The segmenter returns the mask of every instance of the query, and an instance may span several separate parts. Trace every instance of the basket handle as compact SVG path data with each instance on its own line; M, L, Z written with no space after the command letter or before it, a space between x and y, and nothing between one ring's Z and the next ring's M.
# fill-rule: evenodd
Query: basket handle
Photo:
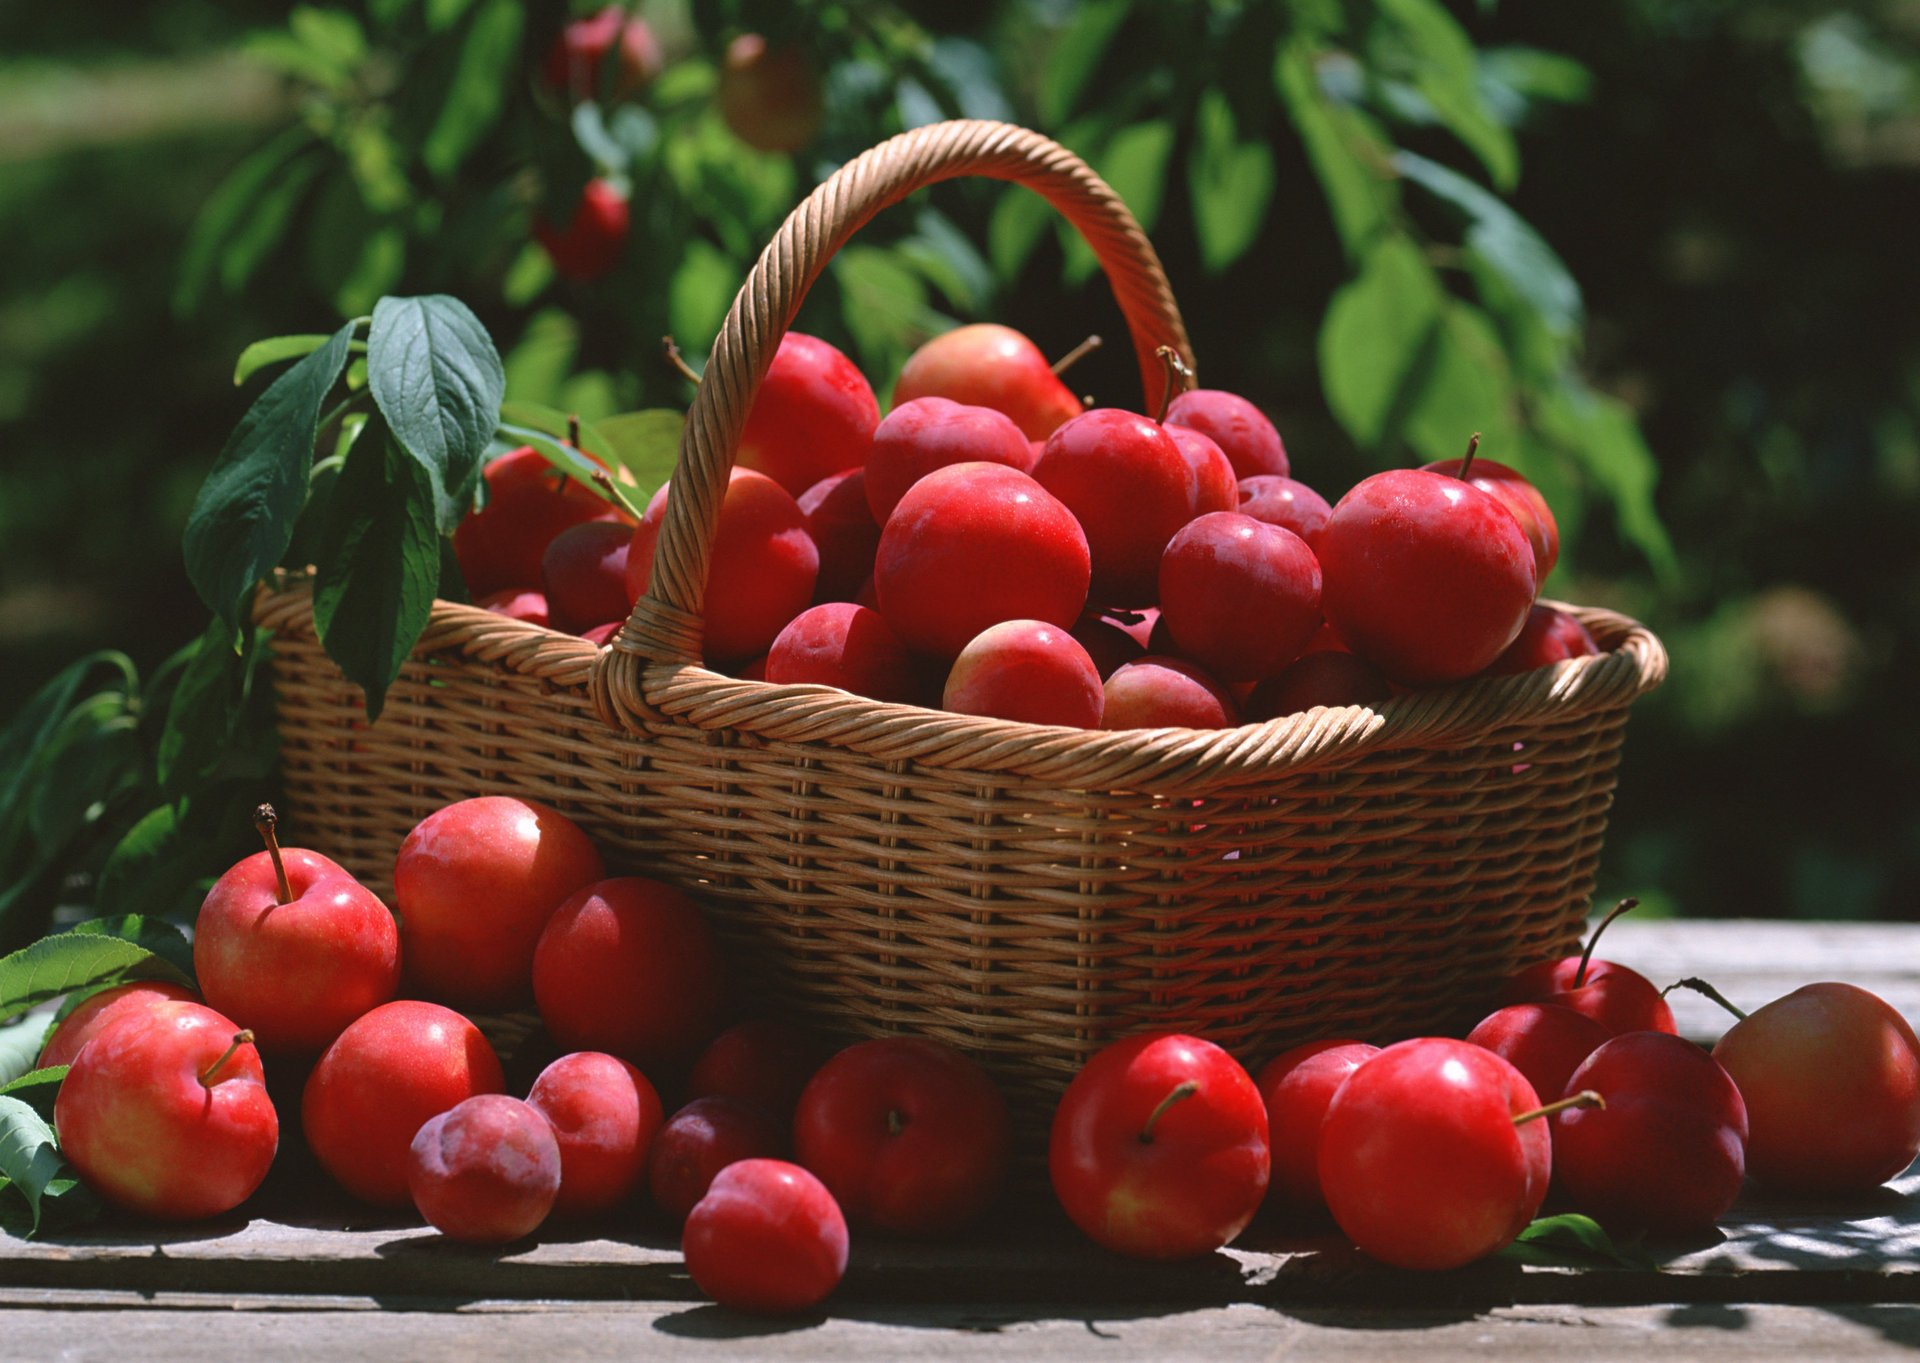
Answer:
M1084 235L1109 279L1132 336L1143 378L1147 411L1156 411L1167 378L1156 348L1170 345L1192 366L1189 342L1160 262L1141 228L1116 194L1077 156L1041 134L1003 123L962 119L927 126L884 141L839 169L792 211L752 268L726 316L688 414L648 586L611 648L600 655L595 689L620 712L646 714L639 686L644 660L687 664L701 659L703 597L719 510L746 417L780 343L808 290L837 250L880 211L926 186L967 175L1012 181L1040 194Z

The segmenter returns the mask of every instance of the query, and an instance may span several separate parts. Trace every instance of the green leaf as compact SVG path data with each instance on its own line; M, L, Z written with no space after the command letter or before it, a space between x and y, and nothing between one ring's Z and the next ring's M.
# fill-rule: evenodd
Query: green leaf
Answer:
M1156 224L1163 199L1168 164L1174 143L1174 128L1168 120L1154 119L1120 128L1091 161L1095 168L1125 203L1144 231L1151 232ZM1097 267L1097 259L1083 238L1069 228L1065 277L1074 284L1089 278Z
M447 295L414 298L384 298L375 306L369 337L369 381L375 400L400 448L422 468L432 493L437 527L450 534L466 513L483 456L497 424L505 382L501 359L484 327L465 304Z
M236 363L233 382L236 387L240 386L261 369L310 354L331 339L326 334L298 334L273 337L254 342L243 350Z
M1400 27L1407 47L1415 56L1414 88L1429 102L1436 117L1482 161L1498 188L1511 190L1519 175L1519 155L1511 132L1493 116L1480 92L1477 57L1469 36L1439 0L1379 0L1381 11Z
M1386 140L1362 113L1327 100L1315 73L1316 52L1302 40L1283 45L1276 61L1275 83L1323 190L1337 234L1350 260L1358 260L1388 224L1395 193L1386 175L1389 151Z
M1648 1269L1657 1267L1654 1260L1636 1245L1620 1245L1593 1218L1577 1213L1568 1213L1535 1220L1520 1232L1514 1241L1496 1256L1513 1262L1590 1268L1596 1264Z
M213 192L197 216L188 238L172 303L177 312L188 313L198 307L219 264L222 250L232 235L248 217L269 186L292 159L314 147L313 134L304 126L291 127L247 157Z
M184 804L163 804L147 812L125 833L110 852L95 881L94 903L104 909L126 913L151 911L164 905L166 895L174 888L174 877L167 872L183 850L180 843L186 808Z
M51 1121L59 1089L69 1070L69 1066L62 1065L36 1069L28 1069L5 1083L0 1083L0 1095L14 1098L27 1104L45 1119Z
M530 446L543 455L556 468L611 503L613 499L598 484L594 477L597 467L561 437L539 427L503 422L499 428L500 434ZM602 437L589 438L587 433L590 428L582 422L582 438L587 448L602 457L611 458L611 442Z
M896 244L895 251L960 310L974 313L984 308L993 293L994 271L963 231L944 215L924 207L918 217L916 234Z
M192 988L193 975L152 948L161 944L161 928L170 926L146 919L133 920L146 938L146 943L103 933L89 924L47 937L0 959L0 1022L9 1019L73 990L108 985L136 979L163 979Z
M222 287L229 296L240 293L285 238L304 199L326 166L322 157L303 156L288 163L281 173L258 195L220 248L217 271Z
M704 351L717 333L740 286L742 274L734 261L709 242L696 238L688 242L668 287L668 314L671 333L679 339L684 349Z
M182 540L188 574L205 604L232 627L240 618L242 602L262 576L280 562L292 538L294 525L305 499L322 403L345 367L356 322L348 322L323 345L274 381L254 402L228 440L196 499Z
M1538 406L1539 421L1543 432L1566 447L1612 499L1622 536L1640 551L1664 581L1672 583L1678 575L1677 556L1652 499L1659 473L1658 463L1642 437L1632 412L1619 400L1594 393L1570 373L1557 391Z
M0 1096L0 1173L26 1200L31 1216L33 1229L37 1230L40 1222L41 1199L48 1186L64 1169L52 1128L42 1116L25 1102L15 1097Z
M841 250L830 266L841 289L842 321L854 339L867 373L895 373L911 351L930 337L951 328L954 321L930 307L921 277L886 248L854 244Z
M519 57L523 12L519 0L489 0L472 13L459 40L458 53L438 116L420 147L421 160L432 175L443 180L452 174L498 121L513 83L513 68Z
M1467 305L1449 301L1435 335L1418 389L1409 395L1401 433L1423 462L1460 456L1473 433L1482 434L1482 452L1495 460L1519 447L1519 419L1510 366L1498 336L1484 314Z
M203 634L173 692L166 722L155 751L155 773L164 797L177 800L218 765L233 730L244 679L251 664L247 651L256 646L254 631L242 632L243 648L239 653L230 646L231 630L216 617Z
M637 500L643 501L670 479L678 455L685 424L685 414L669 409L651 409L603 418L596 426L615 458L634 475L641 493Z
M1038 103L1043 127L1058 127L1069 118L1131 8L1130 0L1087 0L1071 8L1072 20L1058 38L1046 62Z
M1044 237L1055 215L1050 205L1037 194L1019 186L1009 186L1001 194L989 219L987 233L989 257L999 278L1006 283L1014 283L1034 249Z
M27 805L29 829L42 850L50 853L66 846L69 840L121 795L142 781L145 754L138 737L138 718L125 693L101 691L70 711L47 745L40 764L40 776Z
M193 963L191 943L180 928L159 918L135 914L97 917L78 923L66 931L80 937L110 938L133 944L151 953L172 967L180 980L193 984ZM130 978L151 978L145 975Z
M1584 103L1594 83L1590 70L1578 61L1564 55L1524 46L1504 46L1480 52L1478 88L1491 114L1510 128L1522 124L1538 103Z
M1257 239L1275 190L1272 151L1263 143L1240 140L1233 110L1225 94L1215 88L1202 93L1196 111L1194 137L1189 163L1189 184L1195 227L1204 267L1216 274L1240 259Z
M1415 246L1401 236L1382 237L1369 251L1359 276L1336 292L1318 337L1322 384L1332 413L1358 444L1379 448L1399 427L1409 401L1423 380L1442 315L1444 294L1432 269Z
M319 540L313 614L317 633L330 658L364 691L369 724L378 719L386 693L428 621L440 575L441 539L434 508L438 495L423 464L401 452L383 430L362 438L348 457L331 503L327 525Z
M55 1022L54 1014L33 1014L13 1024L0 1024L0 1094L6 1093L18 1079L34 1071L35 1063Z
M100 651L75 661L48 682L14 713L0 733L0 854L10 844L9 831L18 827L16 820L20 806L35 782L45 752L89 680L103 666L116 670L124 692L131 693L137 686L137 673L131 660L119 652Z
M503 363L508 397L513 404L552 404L573 367L580 345L580 324L568 314L558 309L548 309L535 314L528 322L519 340L507 354Z

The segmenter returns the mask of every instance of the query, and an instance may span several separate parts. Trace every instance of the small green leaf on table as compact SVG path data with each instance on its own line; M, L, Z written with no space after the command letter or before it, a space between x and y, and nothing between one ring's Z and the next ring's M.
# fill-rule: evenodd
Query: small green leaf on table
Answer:
M1657 1267L1653 1259L1635 1244L1622 1245L1592 1218L1579 1213L1567 1213L1535 1220L1522 1230L1514 1242L1501 1251L1497 1257L1513 1262L1551 1266L1578 1267L1608 1266L1650 1269Z

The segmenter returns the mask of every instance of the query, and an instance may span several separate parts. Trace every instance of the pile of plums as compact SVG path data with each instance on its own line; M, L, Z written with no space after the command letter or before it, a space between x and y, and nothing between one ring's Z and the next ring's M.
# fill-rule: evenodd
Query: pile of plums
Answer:
M587 833L553 808L491 795L444 806L413 828L394 863L394 910L327 856L279 845L270 808L257 816L267 847L230 868L206 896L193 943L200 995L166 983L127 983L86 998L52 1031L40 1063L70 1066L54 1106L60 1149L89 1185L117 1207L156 1218L191 1220L224 1214L253 1195L277 1154L280 1124L261 1056L297 1079L299 1126L320 1167L348 1194L375 1207L412 1208L451 1239L493 1246L524 1238L548 1223L643 1219L678 1227L689 1274L717 1302L754 1311L803 1311L832 1292L846 1268L850 1229L926 1238L951 1234L991 1209L1008 1174L1011 1138L1007 1105L981 1066L946 1044L904 1035L828 1051L789 1021L763 1015L727 1024L724 955L699 905L663 881L611 875ZM1048 1154L1053 1187L1066 1214L1095 1241L1123 1254L1170 1259L1208 1253L1233 1240L1265 1204L1292 1218L1326 1215L1367 1254L1402 1267L1444 1269L1480 1258L1514 1239L1556 1183L1571 1206L1622 1232L1686 1233L1712 1226L1749 1175L1776 1189L1829 1193L1871 1189L1902 1171L1920 1148L1920 1042L1897 1011L1849 984L1811 984L1742 1018L1710 1053L1678 1037L1663 995L1636 972L1585 953L1522 970L1466 1040L1424 1037L1385 1047L1333 1038L1286 1051L1256 1075L1205 1038L1159 1032L1119 1040L1090 1058L1056 1108ZM557 1052L520 1099L506 1095L502 1061L472 1019L532 1002Z
M1180 391L1156 418L1115 408L1085 409L1029 339L1001 325L964 326L928 341L904 365L884 419L866 377L833 345L796 332L784 337L748 416L719 514L704 602L706 661L745 678L833 686L865 697L1004 719L1087 728L1224 727L1323 706L1377 703L1400 690L1447 684L1486 672L1514 673L1598 651L1580 622L1535 600L1558 555L1557 523L1538 490L1511 469L1475 456L1369 476L1333 505L1290 475L1289 458L1274 424L1245 398L1215 389ZM637 523L526 447L488 465L488 500L454 538L469 586L487 608L607 643L648 582L668 489L656 491Z

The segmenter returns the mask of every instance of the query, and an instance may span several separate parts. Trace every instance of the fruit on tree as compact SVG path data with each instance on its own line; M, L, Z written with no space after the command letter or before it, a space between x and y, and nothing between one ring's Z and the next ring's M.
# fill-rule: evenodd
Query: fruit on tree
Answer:
M550 1037L568 1049L607 1051L647 1070L670 1070L690 1062L718 1029L722 965L718 942L700 909L678 890L662 882L638 877L620 877L589 884L559 906L542 932L533 959L532 979L536 1004Z
M1127 607L1153 604L1157 600L1161 557L1174 533L1192 518L1199 499L1198 474L1178 445L1156 421L1115 408L1095 408L1065 422L1049 438L1032 476L1074 514L1085 534L1091 557L1091 597L1100 604Z
M765 653L784 626L812 602L819 567L819 553L807 529L807 518L786 489L764 474L735 467L723 498L713 539L703 607L704 647L707 660L720 666ZM627 595L634 602L647 590L671 484L663 485L650 501L633 538L627 564Z
M560 903L605 874L604 862L589 836L569 818L548 806L511 796L482 796L456 802L433 812L411 830L397 854L393 876L395 904L400 914L405 973L410 989L459 1008L490 1009L513 1007L527 1000L535 943Z
M1574 1206L1612 1231L1684 1234L1709 1229L1733 1203L1744 1177L1747 1115L1742 1095L1725 1070L1704 1049L1669 1033L1641 1031L1610 1038L1576 1069L1568 1082L1570 1090L1590 1090L1601 1095L1605 1106L1559 1112L1552 1117L1556 1173Z
M876 427L865 467L864 489L873 520L882 526L910 487L935 469L968 462L996 463L1025 472L1033 471L1030 446L1011 419L992 408L960 404L941 397L927 397L897 404Z
M394 996L401 977L400 935L391 913L374 894L332 860L306 849L278 847L273 808L261 805L254 821L268 847L231 867L211 888L197 916L193 951L196 975L207 1004L252 1031L260 1047L270 1052L318 1053L355 1019Z
M1549 1133L1544 1120L1517 1120L1542 1106L1520 1071L1490 1051L1450 1038L1418 1038L1390 1046L1355 1069L1333 1096L1321 1127L1317 1159L1320 1186L1333 1218L1362 1251L1392 1266L1414 1269L1444 1269L1464 1265L1504 1247L1534 1218L1546 1193L1553 1165Z
M1159 727L1222 728L1238 724L1238 708L1230 691L1196 665L1177 658L1149 655L1118 667L1105 681L1102 727L1110 730Z
M1060 1100L1050 1131L1049 1169L1053 1190L1070 1218L1098 1244L1133 1257L1173 1260L1207 1254L1232 1241L1253 1219L1268 1188L1270 1163L1267 1118L1261 1095L1243 1068L1221 1048L1194 1036L1158 1032L1128 1038L1106 1047L1087 1062Z
M1720 1040L1712 1054L1734 1081L1746 1105L1749 1128L1745 1168L1757 1181L1777 1190L1825 1194L1866 1191L1900 1174L1920 1151L1920 1041L1904 1017L1878 996L1850 984L1823 981L1801 987L1742 1018Z
M526 1103L499 1093L473 1096L422 1123L409 1146L408 1187L414 1206L431 1225L451 1239L478 1245L506 1244L532 1234L551 1213L562 1182L561 1152L548 1119Z
M647 1175L649 1191L656 1206L676 1224L683 1222L722 1169L743 1159L783 1157L788 1151L782 1123L756 1105L724 1094L698 1097L674 1113L657 1133L649 1154Z
M629 1063L602 1052L580 1051L561 1056L540 1072L528 1095L527 1104L546 1118L556 1139L560 1164L560 1187L552 1205L555 1216L581 1219L607 1215L627 1203L644 1179L648 1154L664 1117L659 1097L649 1080Z
M880 415L872 388L854 363L829 342L792 330L782 338L767 373L755 395L736 452L736 467L764 473L796 496L824 478L864 464Z
M1189 427L1209 437L1227 456L1238 479L1267 474L1285 476L1290 472L1288 457L1280 437L1272 422L1253 404L1240 396L1220 390L1195 389L1176 395L1168 405L1163 419L1166 424Z
M847 1224L832 1195L814 1175L790 1162L750 1158L724 1168L686 1219L681 1242L688 1273L703 1292L726 1308L780 1315L810 1309L831 1293L845 1273L849 1245Z
M891 1037L852 1045L825 1062L804 1088L794 1114L794 1147L798 1161L818 1176L854 1224L909 1235L939 1235L956 1229L984 1213L1005 1179L1011 1142L1008 1109L992 1081L978 1065L949 1046L920 1037Z
M767 656L764 679L775 684L816 684L832 686L876 700L909 703L919 699L923 689L918 661L878 612L850 602L833 602L808 608L792 620L775 639Z
M988 627L966 645L952 664L943 690L942 707L952 712L1032 723L1096 729L1101 722L1104 689L1092 658L1067 629L1039 620L1010 620Z
M321 1056L306 1080L301 1103L302 1123L308 1145L326 1172L354 1197L377 1206L403 1207L409 1204L408 1171L411 1140L425 1121L477 1094L503 1091L501 1064L485 1037L463 1016L437 1004L404 999L382 1005L350 1024Z
M955 658L969 642L990 626L1009 620L1036 620L1068 629L1078 619L1086 603L1091 567L1086 537L1070 511L1028 475L995 463L965 463L936 470L915 484L901 500L883 528L874 571L879 610L909 647L946 659Z
M1324 614L1352 650L1374 664L1393 681L1418 687L1460 680L1482 671L1506 649L1523 627L1537 588L1533 551L1519 525L1501 502L1458 479L1429 471L1400 469L1372 475L1342 497L1314 544L1324 576Z
M658 74L665 64L658 40L644 20L630 15L624 6L612 3L592 16L576 19L563 27L545 56L540 71L547 87L578 101L606 97L616 101L632 95Z
M1270 1202L1289 1211L1304 1212L1326 1209L1318 1173L1318 1147L1321 1128L1334 1095L1349 1076L1381 1049L1370 1044L1346 1039L1328 1039L1297 1046L1273 1058L1255 1074L1255 1084L1266 1106L1271 1152Z
M759 33L745 33L734 38L726 49L721 68L718 97L721 114L731 131L750 147L769 152L798 152L810 144L819 131L824 112L820 81L811 57L798 47L774 47Z
M200 997L190 989L163 981L136 981L101 990L86 999L59 1021L46 1038L36 1062L37 1069L70 1065L86 1042L117 1018L131 1011L143 1011L155 1003L171 1001L201 1002Z
M593 178L586 183L568 221L562 226L542 217L536 220L533 233L552 261L557 274L574 283L591 283L609 273L618 262L630 231L631 210L626 191L605 178Z
M893 392L896 405L931 396L993 409L1008 415L1030 441L1044 441L1057 427L1083 410L1081 403L1029 338L1011 327L982 323L957 327L922 344L904 364Z
M125 1009L98 1029L75 1056L55 1102L54 1120L61 1152L89 1186L116 1207L161 1220L186 1221L218 1216L243 1203L263 1181L277 1150L278 1122L250 1034L211 1008L189 1001L161 1000L143 1009Z
M1321 625L1322 576L1313 551L1294 533L1230 511L1201 516L1180 529L1167 546L1159 568L1160 619L1182 655L1200 664L1217 678L1229 683L1258 681L1274 675L1299 656Z

